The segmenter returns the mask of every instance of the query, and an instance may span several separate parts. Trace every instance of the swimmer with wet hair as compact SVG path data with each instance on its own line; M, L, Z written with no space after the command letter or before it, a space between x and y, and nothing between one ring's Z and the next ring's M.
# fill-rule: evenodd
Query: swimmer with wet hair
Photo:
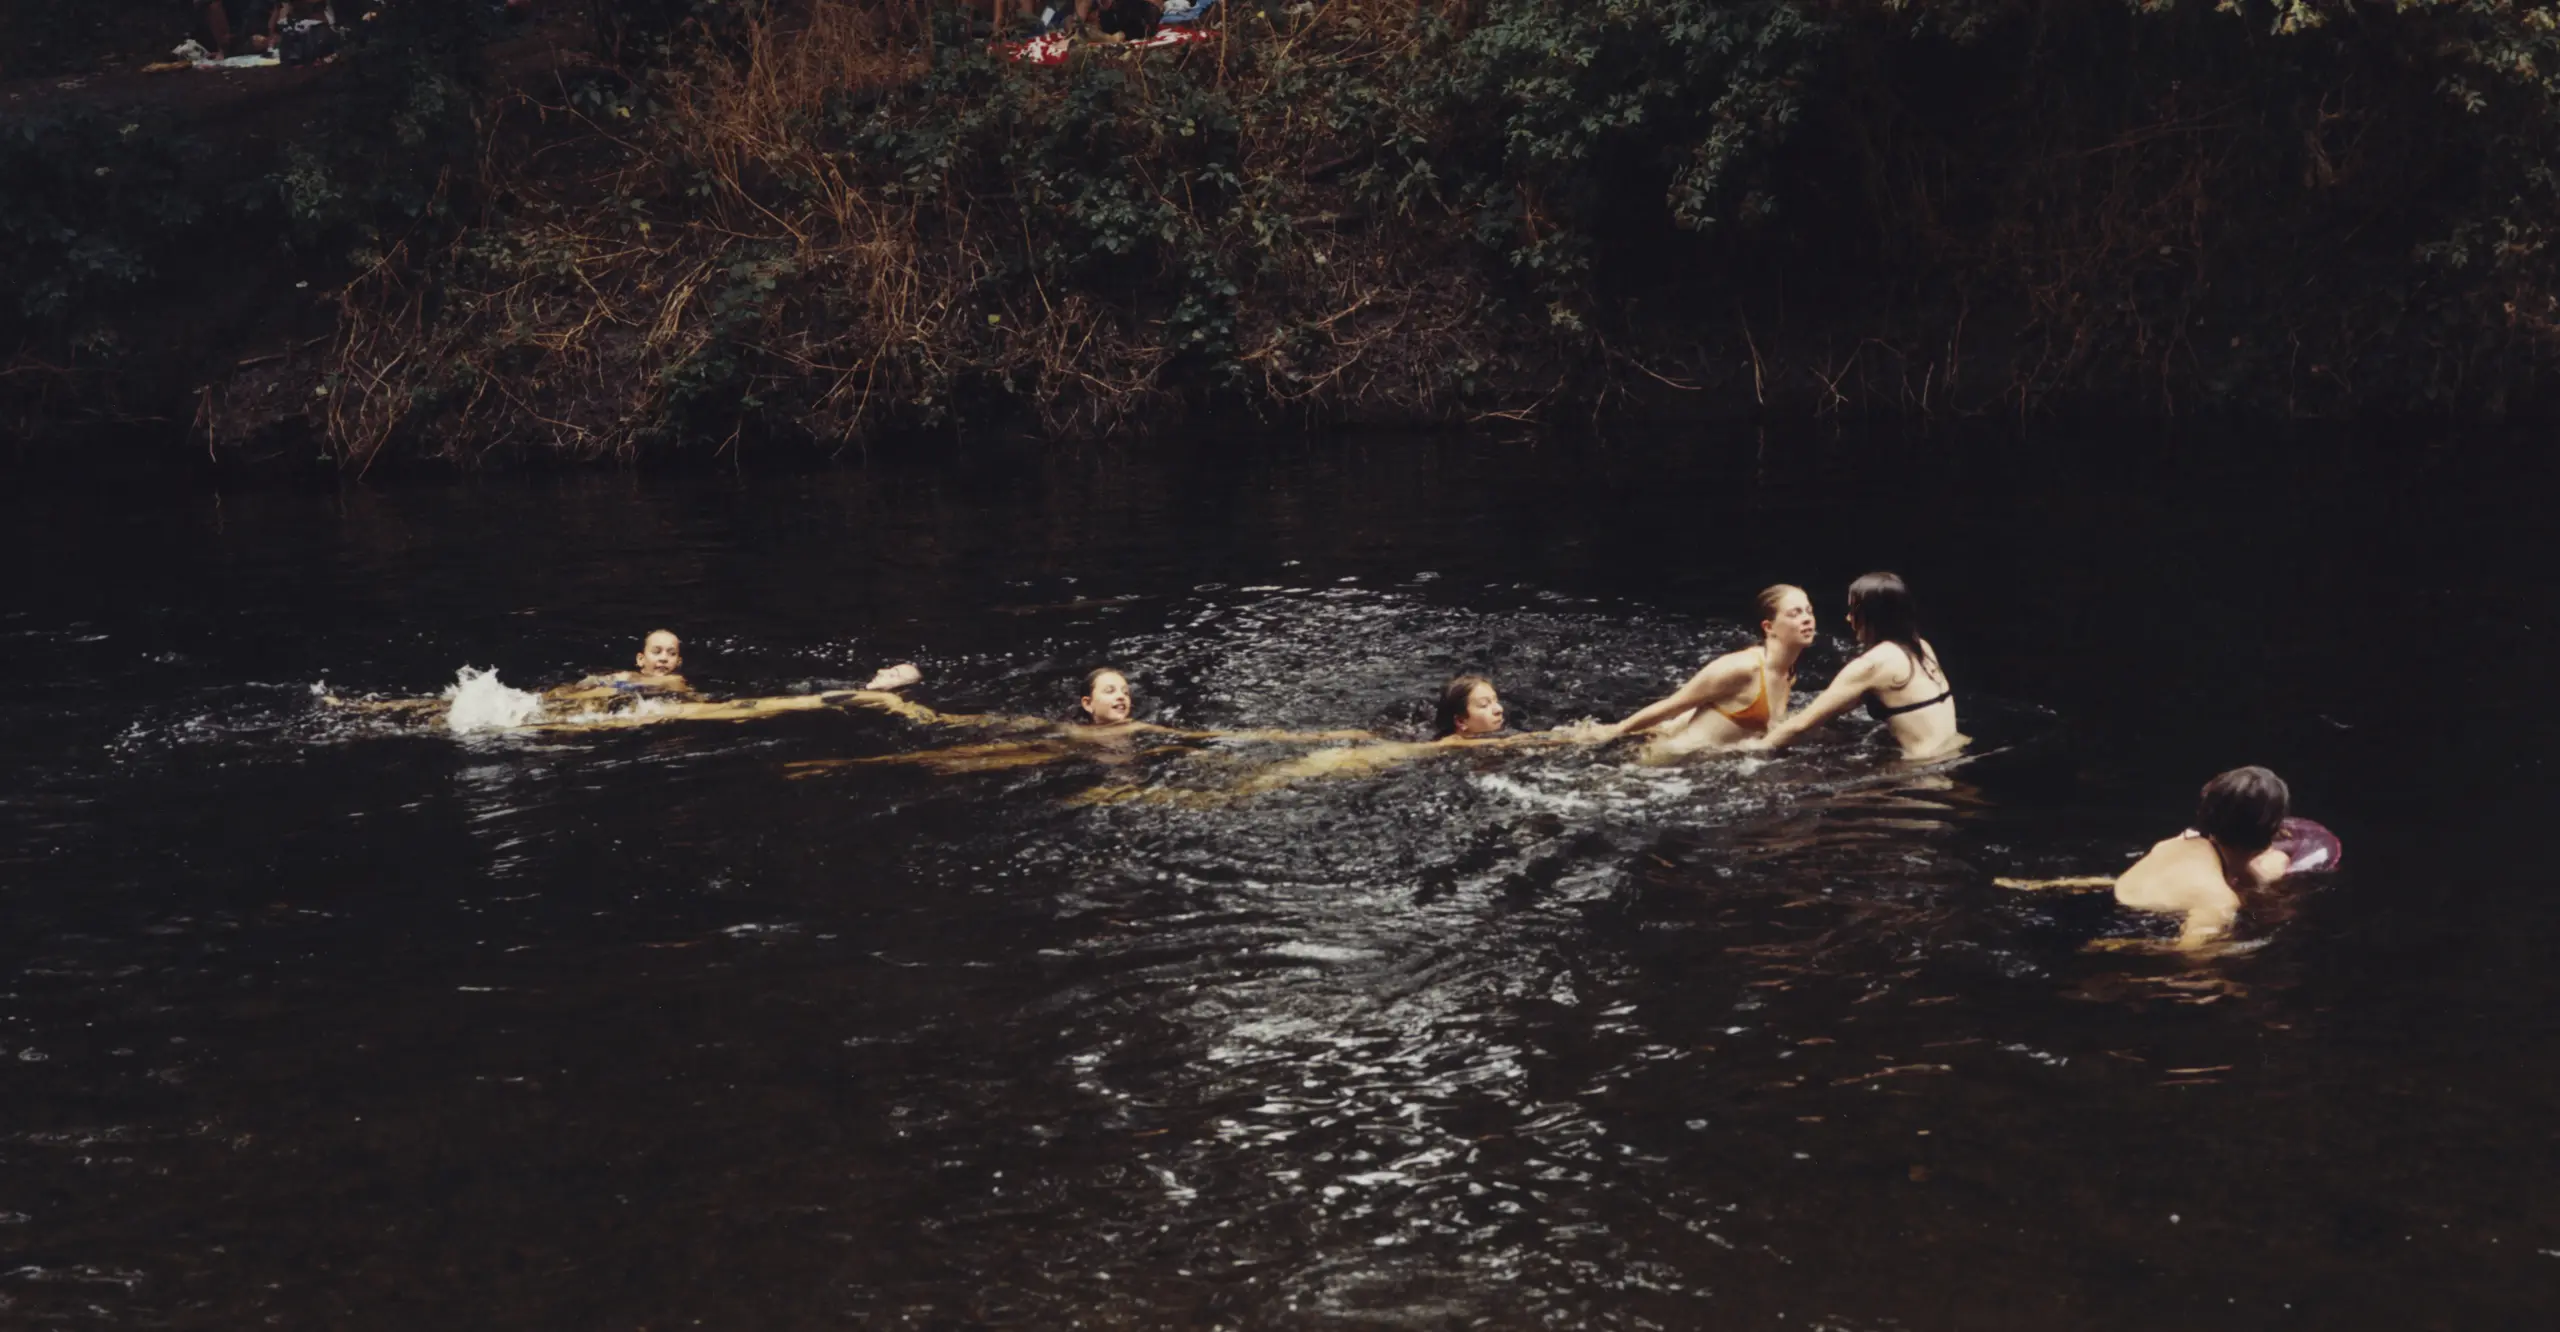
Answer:
M899 699L893 704L876 701L876 696L854 700L923 722L1028 734L1022 738L974 743L924 751L849 759L802 760L786 765L787 776L805 777L845 766L877 764L910 764L949 774L1035 766L1079 755L1123 762L1133 751L1134 736L1149 734L1192 740L1217 738L1230 733L1179 730L1133 719L1134 698L1127 674L1116 666L1101 666L1086 673L1071 716L1063 722L1030 716L942 714Z
M634 671L619 673L618 678L657 683L669 683L678 688L683 686L681 640L673 631L661 627L645 635L641 649L635 657Z
M546 696L564 699L595 695L602 691L638 692L683 695L693 692L680 673L683 665L681 639L672 631L661 627L646 634L632 669L588 676L573 684L550 691Z
M1797 659L1815 639L1816 623L1808 594L1793 584L1776 584L1762 590L1755 601L1763 637L1759 645L1724 654L1709 662L1675 692L1614 724L1588 730L1589 738L1604 740L1650 730L1659 731L1647 757L1657 759L1675 758L1700 751L1731 748L1765 732L1786 715Z
M1452 747L1475 745L1492 747L1533 746L1588 740L1588 727L1526 733L1506 731L1508 716L1495 684L1483 674L1461 673L1445 683L1435 697L1430 741L1420 742L1379 739L1357 731L1345 737L1368 742L1318 750L1269 769L1244 783L1238 793L1271 789L1305 777L1359 775Z
M840 705L865 706L922 720L945 720L939 715L895 693L921 680L921 672L910 662L879 669L862 688L796 695L711 701L699 698L683 676L682 640L663 627L647 634L630 670L588 676L532 696L497 685L494 677L466 670L457 689L486 687L539 705L530 707L500 706L505 720L464 720L455 713L456 689L431 699L348 700L322 692L321 704L353 711L424 718L441 716L466 729L579 729L626 726L673 720L732 720Z
M1082 797L1082 803L1114 803L1126 800L1148 800L1209 808L1314 779L1366 776L1456 747L1523 748L1590 741L1592 728L1580 726L1528 733L1506 731L1508 716L1494 684L1484 675L1467 673L1452 677L1436 694L1430 741L1386 740L1364 731L1302 733L1280 732L1230 732L1227 736L1288 741L1350 740L1355 743L1327 746L1256 770L1221 791L1126 787L1101 788Z
M899 663L879 670L860 688L792 695L703 700L686 688L680 677L626 672L551 691L543 696L546 704L603 704L602 710L553 717L542 727L575 729L633 725L676 720L741 720L786 712L853 705L902 715L912 720L937 722L952 720L895 692L921 680L921 672L912 663ZM617 709L613 704L636 693L645 705ZM623 679L638 674L638 681Z
M1132 798L1209 806L1310 778L1368 773L1463 742L1543 744L1586 738L1577 734L1505 735L1505 711L1491 682L1479 675L1459 675L1442 687L1435 704L1434 739L1428 742L1384 740L1367 730L1294 731L1273 729L1200 730L1170 728L1132 719L1132 686L1123 670L1106 665L1086 674L1073 719L1041 736L863 759L806 761L789 765L792 776L803 776L848 764L907 763L951 773L1024 767L1079 755L1162 751L1131 751L1123 738L1143 733L1178 741L1354 742L1322 748L1263 768L1225 792L1119 786L1100 788L1079 798L1081 803L1112 803ZM965 721L1017 729L1042 725L1031 718L979 717Z
M1480 674L1460 674L1452 678L1442 689L1436 702L1432 733L1434 740L1483 738L1498 734L1505 728L1506 715L1497 691L1491 681Z
M1954 692L1932 646L1920 635L1915 602L1905 581L1894 573L1881 571L1860 576L1848 589L1847 618L1862 650L1805 709L1770 724L1763 735L1743 740L1735 747L1747 750L1779 749L1864 699L1871 717L1886 724L1907 760L1938 759L1963 747L1969 739L1958 732Z
M681 639L672 631L661 627L647 634L632 670L587 677L576 684L552 691L545 696L568 701L603 696L601 691L636 692L657 696L689 696L694 692L680 673L683 663ZM881 669L859 690L757 700L737 700L735 705L762 704L769 710L797 699L845 701L855 694L892 692L920 681L921 671L911 663L899 663Z
M2180 916L2181 927L2176 946L2183 951L2201 950L2225 937L2244 905L2289 877L2335 869L2343 856L2336 836L2315 821L2290 816L2290 790L2280 777L2264 767L2248 766L2220 773L2201 789L2192 827L2153 845L2140 859L2115 878L1998 879L2000 886L2023 889L2111 887L2119 904L2141 911Z
M2290 858L2272 845L2289 812L2289 788L2269 769L2251 766L2220 773L2201 789L2193 826L2161 842L2116 878L2113 887L2118 903L2139 910L2182 916L2178 947L2196 949L2226 934L2237 918L2245 893L2263 890L2285 875Z
M1077 707L1082 719L1077 725L1096 729L1128 727L1143 729L1164 729L1131 720L1134 702L1130 684L1124 672L1117 667L1105 665L1087 673Z

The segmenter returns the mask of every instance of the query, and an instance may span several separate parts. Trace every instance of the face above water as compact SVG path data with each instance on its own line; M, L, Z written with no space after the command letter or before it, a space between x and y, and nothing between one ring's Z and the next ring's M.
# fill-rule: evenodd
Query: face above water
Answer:
M645 677L660 677L675 674L682 666L680 641L673 633L658 631L649 635L635 661L639 674Z
M1105 672L1092 682L1091 693L1081 699L1081 704L1092 724L1111 725L1126 722L1131 716L1131 699L1129 685L1125 678L1115 672Z
M1811 645L1816 638L1817 622L1808 597L1800 591L1790 591L1780 600L1775 618L1764 622L1764 635L1775 641L1789 644L1800 649Z
M1484 734L1501 730L1505 723L1505 711L1493 685L1480 683L1470 689L1465 710L1457 720L1456 733L1461 735Z

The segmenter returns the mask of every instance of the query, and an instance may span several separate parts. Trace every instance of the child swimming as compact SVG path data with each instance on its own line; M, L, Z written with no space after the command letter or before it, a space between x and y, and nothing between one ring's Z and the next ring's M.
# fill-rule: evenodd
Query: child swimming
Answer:
M1085 794L1083 804L1142 800L1209 808L1312 779L1364 776L1457 747L1528 747L1592 741L1598 728L1582 726L1530 733L1506 733L1507 714L1496 687L1485 675L1465 673L1452 677L1435 695L1431 739L1424 741L1383 739L1367 731L1302 732L1254 731L1211 733L1221 737L1289 741L1349 740L1354 743L1327 746L1263 767L1216 791L1162 787L1109 787Z
M1168 728L1133 719L1134 697L1128 677L1119 667L1106 665L1093 669L1086 674L1082 691L1075 704L1080 719L1069 723L1071 732L1080 738L1099 739L1112 732L1170 732Z
M2336 869L2343 851L2334 833L2310 820L2289 816L2290 790L2280 777L2264 767L2250 766L2222 772L2201 788L2193 826L2157 844L2115 878L1998 879L2000 886L2023 889L2112 887L2118 903L2136 910L2180 917L2178 949L2197 952L2222 939L2236 922L2242 908L2290 876Z
M1473 739L1497 734L1503 730L1506 718L1498 693L1491 681L1480 675L1461 674L1454 677L1443 687L1436 703L1433 731L1435 741L1452 738Z
M803 777L850 764L911 764L946 773L1012 769L1080 756L1117 764L1146 751L1136 749L1138 736L1152 736L1174 741L1250 740L1283 741L1318 741L1374 738L1370 732L1358 730L1307 732L1254 729L1224 730L1168 727L1136 719L1134 690L1126 671L1108 664L1086 672L1069 718L1063 722L1028 716L939 714L909 703L891 709L915 720L1023 733L1020 738L983 742L915 752L845 760L805 760L786 765L790 776Z
M704 701L683 677L682 641L673 631L661 628L647 633L631 669L593 675L533 695L498 684L494 672L463 671L461 681L438 698L347 700L323 693L322 704L353 711L443 720L456 730L578 729L627 726L674 720L736 720L774 713L848 704L932 718L936 715L894 693L921 680L920 670L909 662L882 668L860 689L774 697Z
M654 692L691 693L690 688L680 673L683 663L680 638L671 630L660 628L648 632L634 661L634 669L588 676L568 688L579 689L608 688L639 689Z

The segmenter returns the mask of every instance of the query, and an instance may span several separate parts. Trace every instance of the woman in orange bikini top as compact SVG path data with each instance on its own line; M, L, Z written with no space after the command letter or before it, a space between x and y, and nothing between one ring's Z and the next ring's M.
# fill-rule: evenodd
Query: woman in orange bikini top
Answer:
M1815 640L1816 624L1807 593L1794 585L1778 584L1763 590L1757 600L1763 638L1760 645L1725 654L1710 662L1678 690L1600 732L1601 739L1657 729L1660 741L1670 751L1681 753L1730 746L1762 733L1785 714L1797 658Z
M1767 652L1765 648L1755 650L1758 656L1758 688L1750 703L1739 709L1727 710L1720 707L1716 710L1728 720L1746 729L1765 732L1772 719L1768 683Z

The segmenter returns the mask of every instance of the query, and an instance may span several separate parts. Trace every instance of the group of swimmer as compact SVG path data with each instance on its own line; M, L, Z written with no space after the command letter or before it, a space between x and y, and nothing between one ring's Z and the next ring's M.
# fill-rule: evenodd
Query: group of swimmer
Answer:
M1905 761L1924 762L1954 757L1969 743L1958 727L1954 688L1935 650L1920 632L1916 602L1905 580L1890 572L1874 572L1850 583L1845 612L1859 651L1804 708L1790 708L1797 662L1817 636L1810 595L1793 584L1774 584L1756 597L1761 641L1714 658L1673 692L1614 723L1578 722L1543 732L1512 732L1497 687L1483 674L1458 674L1439 691L1428 742L1393 741L1362 730L1311 732L1178 730L1136 720L1128 675L1107 665L1086 674L1073 719L1062 727L1042 719L946 715L906 700L896 692L922 679L912 663L884 667L860 689L716 702L697 697L683 678L682 641L665 628L648 633L631 670L591 676L543 695L559 725L615 725L647 720L740 718L835 705L863 705L925 722L1042 730L1043 740L950 749L924 759L947 768L1004 766L1053 758L1061 749L1151 733L1171 737L1364 742L1316 751L1246 784L1247 792L1305 777L1362 770L1450 745L1601 743L1644 734L1646 760L1660 763L1710 751L1761 752L1783 748L1860 703L1889 730ZM2009 888L2110 888L2125 907L2180 917L2179 948L2200 950L2227 936L2246 902L2293 874L2336 867L2337 840L2316 824L2290 817L2289 791L2273 772L2252 766L2222 773L2204 787L2193 828L2161 842L2117 877L1998 881Z

